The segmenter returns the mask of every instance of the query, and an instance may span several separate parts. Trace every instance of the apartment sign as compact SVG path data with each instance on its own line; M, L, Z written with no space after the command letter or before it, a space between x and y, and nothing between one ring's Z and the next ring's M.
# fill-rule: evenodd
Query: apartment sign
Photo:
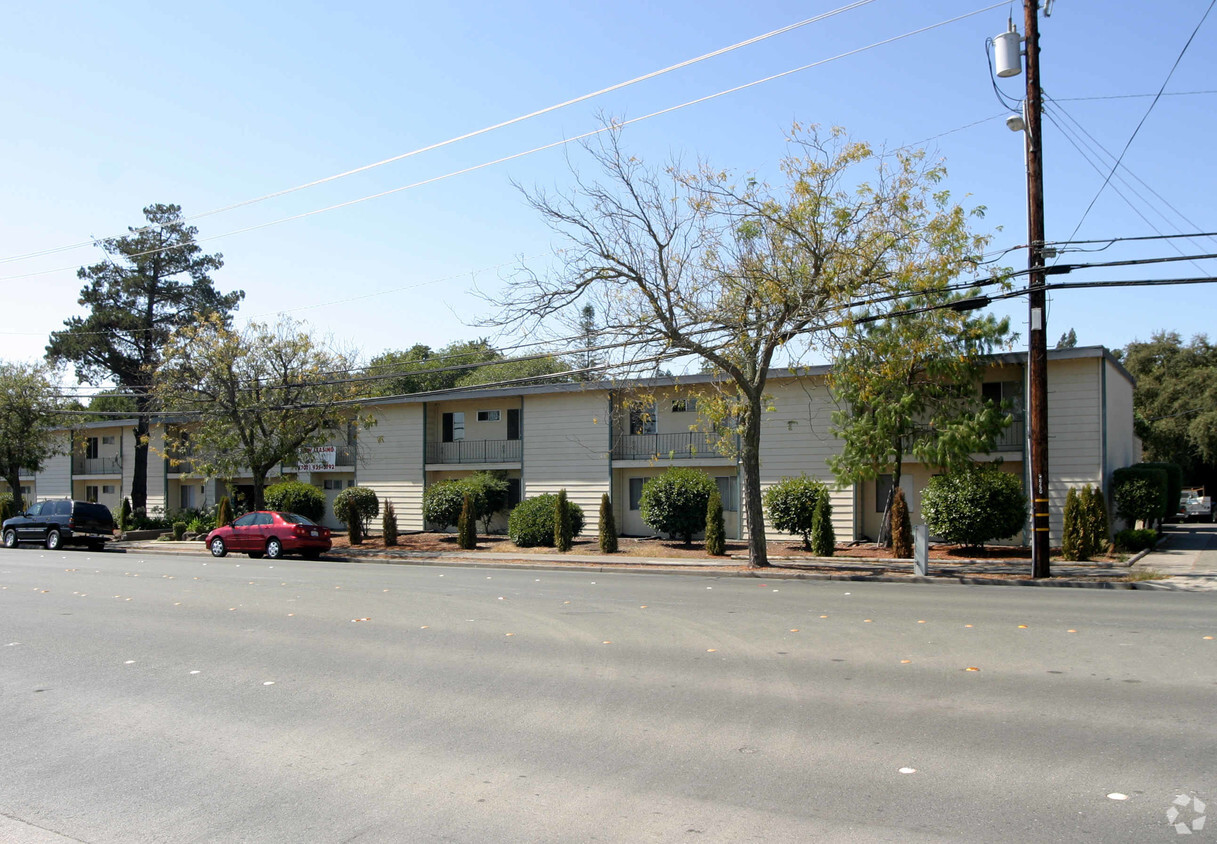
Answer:
M301 453L301 460L298 466L298 472L333 471L336 467L336 459L337 447L332 445L304 449Z

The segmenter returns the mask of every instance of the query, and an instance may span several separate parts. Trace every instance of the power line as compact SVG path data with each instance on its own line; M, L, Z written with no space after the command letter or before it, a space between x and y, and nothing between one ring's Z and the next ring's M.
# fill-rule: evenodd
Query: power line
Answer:
M1091 201L1071 234L1070 239L1076 235L1089 213L1107 185L1151 112L1161 97L1164 90L1201 27L1207 18L1217 0L1212 0L1176 58L1162 85L1129 138L1108 175Z
M868 5L876 0L858 0L838 8L701 55L559 103L457 136L408 151L391 157L287 188L196 214L183 219L188 222L266 201L377 168L501 129L616 91L635 85L769 39ZM95 239L79 243L0 259L1 264L76 249L96 243Z
M614 130L732 94L905 39L966 19L1003 6L1006 2L998 2L985 7L817 61L730 88L635 118L613 122L609 125L574 136L402 186L305 212L195 240L194 243L202 243L302 219L424 186L590 138L607 131ZM75 265L36 272L0 277L0 281L17 280L73 270ZM175 246L124 256L128 258L140 257L182 247Z
M1150 241L1182 238L1217 237L1217 232L1194 232L1196 233L1162 234L1150 236L1127 236L1121 237L1080 240L1045 241L1045 246L1060 245L1093 244L1099 243L1112 244L1121 242Z
M1197 91L1173 92L1167 92L1135 94L1090 96L1057 98L1057 102L1074 101L1086 101L1109 100L1141 98L1204 95L1210 95L1217 94L1217 90L1195 90Z

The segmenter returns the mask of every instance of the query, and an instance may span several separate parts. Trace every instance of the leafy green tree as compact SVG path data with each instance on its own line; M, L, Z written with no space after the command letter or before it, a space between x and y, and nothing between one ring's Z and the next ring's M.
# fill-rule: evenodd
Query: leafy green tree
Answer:
M725 529L722 500L719 492L716 487L708 500L705 522L705 549L708 554L714 556L723 556L725 552Z
M1133 466L1115 470L1112 477L1113 497L1117 514L1133 526L1139 519L1147 529L1168 513L1168 473L1160 468L1144 466Z
M986 542L1013 536L1021 530L1026 520L1026 498L1022 491L1019 477L989 464L972 464L967 467L932 477L921 498L921 511L931 533L950 543L982 548Z
M238 291L222 295L214 287L209 274L223 266L221 254L205 255L195 241L196 228L185 223L178 205L155 204L142 209L148 224L129 229L130 235L100 240L97 245L106 253L106 260L77 271L84 284L78 302L89 314L66 319L64 329L52 333L46 351L48 359L72 364L80 381L95 384L110 380L133 396L137 417L131 496L135 510L147 508L149 412L153 409L152 385L172 333L206 316L226 326L245 293Z
M716 482L705 472L699 469L679 467L669 469L644 483L640 503L641 516L644 523L656 530L668 534L670 538L680 537L685 545L690 545L694 534L704 531L706 524L705 519L710 498L717 490Z
M765 508L775 529L788 534L802 536L803 550L810 551L812 547L810 538L815 521L817 505L822 498L827 498L827 489L822 482L804 475L797 477L785 477L765 491L764 499Z
M916 280L909 286L916 295L900 300L877 322L860 324L848 332L828 377L829 388L845 409L834 413L832 432L841 440L842 450L828 461L840 485L855 484L889 473L893 476L878 540L880 545L890 545L890 514L906 456L912 456L931 468L949 471L969 465L972 453L991 451L1001 430L1013 420L1007 410L982 399L980 384L988 355L1008 337L1008 320L945 307L977 294L939 293L951 271L944 266L938 275ZM902 316L900 311L933 309Z
M1055 347L1057 349L1071 349L1077 347L1077 338L1075 330L1071 327L1068 331L1062 334Z
M64 404L57 397L54 368L45 363L31 364L0 362L0 474L9 486L16 512L23 512L26 505L21 496L20 476L23 472L38 473L49 458L66 450L70 443L61 428L67 418L60 414Z
M180 412L194 423L171 426L166 433L166 446L171 450L189 451L194 469L211 477L236 477L247 471L252 476L254 493L252 509L262 509L266 475L280 463L299 461L305 449L327 443L335 431L345 431L359 411L352 401L357 386L330 378L328 373L349 368L354 356L327 347L314 340L301 324L285 318L275 325L252 323L239 332L228 327L219 316L211 316L177 330L167 343L153 393L164 407Z
M617 552L619 547L615 518L609 497L607 493L603 493L601 500L599 512L599 547L601 552L607 554Z
M587 149L603 176L600 182L578 174L566 195L530 194L529 203L566 242L561 254L565 266L554 272L530 272L526 267L498 299L492 324L525 328L567 320L586 304L593 304L601 319L602 342L629 341L631 345L612 361L619 366L657 366L669 356L699 357L721 387L718 421L736 420L724 434L733 442L737 433L743 478L743 516L749 526L749 555L752 566L767 566L760 469L761 422L768 378L775 355L798 361L838 323L842 306L865 295L945 285L959 274L978 268L987 239L970 233L967 215L940 186L945 171L916 152L877 157L868 145L848 141L839 130L825 136L795 125L781 167L783 183L775 188L757 179L704 166L691 173L677 165L654 169L622 150L619 131L611 131Z
M1134 341L1126 346L1121 356L1123 364L1136 379L1134 394L1135 433L1142 439L1146 460L1174 463L1181 467L1187 484L1217 488L1217 348L1203 333L1184 343L1177 332L1161 331L1153 334L1148 342Z

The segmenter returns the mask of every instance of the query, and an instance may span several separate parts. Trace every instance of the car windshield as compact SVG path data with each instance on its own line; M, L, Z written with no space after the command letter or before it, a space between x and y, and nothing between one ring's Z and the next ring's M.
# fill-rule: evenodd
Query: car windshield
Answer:
M281 513L279 514L283 521L289 524L312 525L316 525L315 522L304 516L292 513Z

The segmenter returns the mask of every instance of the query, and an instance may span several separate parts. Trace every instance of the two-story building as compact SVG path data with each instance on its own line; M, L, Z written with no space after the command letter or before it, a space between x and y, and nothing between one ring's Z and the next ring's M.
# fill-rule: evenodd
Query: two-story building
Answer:
M609 494L619 530L626 535L650 535L638 508L643 483L672 466L699 467L715 479L722 497L728 537L745 538L748 528L740 508L742 480L732 438L720 435L698 407L718 387L708 375L615 382L556 383L501 388L481 387L368 400L361 411L376 423L357 433L352 430L280 472L323 488L330 503L339 490L356 484L372 488L382 500L393 500L401 530L425 530L421 500L428 485L478 471L498 472L509 484L509 507L522 499L563 489L587 514L585 533L594 533L601 495ZM1064 499L1069 487L1088 483L1107 489L1112 471L1139 460L1139 444L1133 433L1131 376L1105 348L1089 347L1049 352L1049 460L1053 542L1059 542ZM825 384L828 367L771 372L768 409L762 419L761 460L762 488L803 473L830 485L835 534L842 540L876 536L892 475L838 488L828 462L842 447L832 433L832 415L840 409ZM72 459L57 458L32 480L31 492L40 498L74 495L115 506L130 489L133 421L86 424L74 432ZM187 454L164 454L161 425L153 425L148 504L173 510L213 505L220 495L241 491L244 478L208 479L196 474ZM985 397L1006 402L1014 418L991 453L973 455L1025 478L1027 445L1023 410L1026 379L1025 353L992 355L980 389ZM920 520L920 496L934 471L910 457L903 463L901 480L915 524ZM505 528L505 517L499 516L493 528ZM152 466L161 467L160 484Z

